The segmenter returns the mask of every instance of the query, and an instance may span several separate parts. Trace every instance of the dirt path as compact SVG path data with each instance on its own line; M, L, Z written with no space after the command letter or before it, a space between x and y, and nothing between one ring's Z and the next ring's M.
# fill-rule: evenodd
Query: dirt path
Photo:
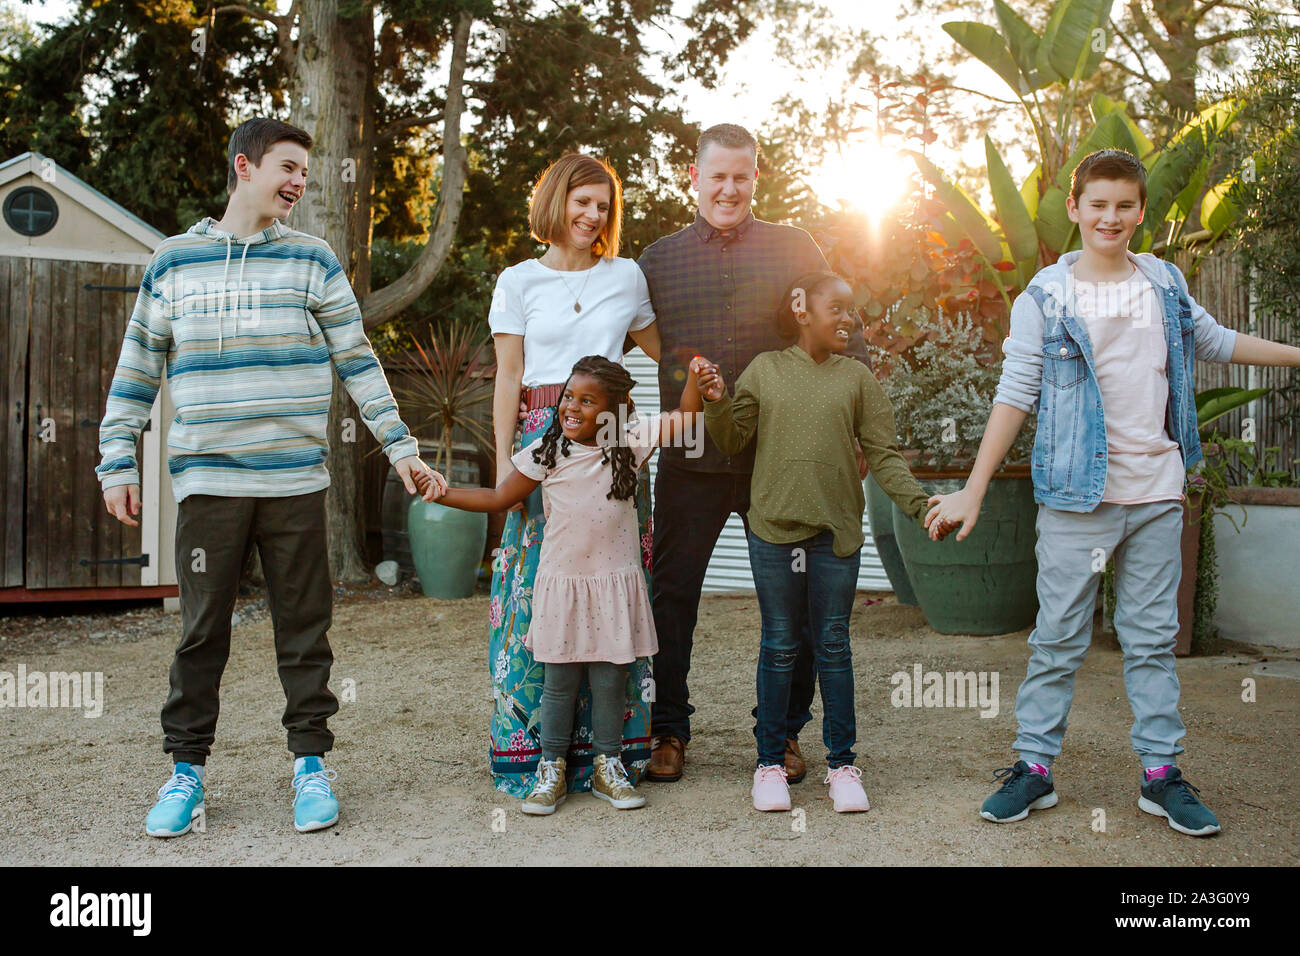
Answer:
M1188 749L1181 766L1225 824L1223 835L1202 841L1182 836L1137 809L1138 768L1128 744L1129 713L1117 650L1095 646L1079 677L1065 753L1056 765L1060 805L1016 825L995 826L977 818L994 769L1013 761L1014 697L1026 664L1025 633L995 638L943 637L926 628L918 611L861 594L853 622L859 761L872 808L868 814L836 816L825 796L819 708L802 741L811 766L807 781L791 789L798 815L755 813L747 803L754 753L749 714L753 702L758 613L753 596L708 597L703 601L691 675L697 711L685 778L674 785L643 784L650 804L637 812L619 812L586 795L572 799L552 818L529 818L489 784L486 768L489 675L486 664L486 597L444 603L413 596L364 597L335 609L333 689L355 680L356 695L332 722L342 819L333 830L301 836L291 830L290 762L279 720L284 699L275 674L269 621L262 615L236 629L222 696L223 710L209 775L207 832L164 842L143 835L143 817L168 770L157 722L180 618L145 609L122 632L66 617L46 628L0 624L0 671L103 671L104 714L91 720L69 709L0 709L0 864L395 864L553 862L896 864L1297 864L1299 680L1251 674L1265 658L1295 672L1300 654L1238 648L1230 656L1180 661ZM922 670L997 672L1000 711L986 720L975 709L891 707L891 674ZM1257 701L1242 702L1242 679L1255 676ZM1106 831L1093 830L1103 810Z

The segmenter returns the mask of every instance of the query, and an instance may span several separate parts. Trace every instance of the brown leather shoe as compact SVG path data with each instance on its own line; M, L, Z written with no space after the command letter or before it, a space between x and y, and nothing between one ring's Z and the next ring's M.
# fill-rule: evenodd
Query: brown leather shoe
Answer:
M787 738L784 759L784 764L787 774L787 783L792 784L801 782L806 776L806 766L801 754L798 741L792 738Z
M686 742L676 735L653 736L650 761L646 774L648 780L659 782L671 782L679 780L683 773Z

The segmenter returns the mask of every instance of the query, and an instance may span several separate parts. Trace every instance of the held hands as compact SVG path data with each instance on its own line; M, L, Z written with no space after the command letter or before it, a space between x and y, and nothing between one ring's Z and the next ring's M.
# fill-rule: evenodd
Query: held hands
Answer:
M718 401L725 393L725 385L718 367L703 356L697 355L691 361L689 365L689 372L696 379L697 387L702 397L707 401Z
M447 485L443 476L432 469L417 456L408 456L397 461L394 466L409 494L419 494L425 502L431 502L446 493Z
M925 525L932 540L941 540L954 530L960 528L957 534L957 540L961 541L968 536L978 520L982 499L967 488L947 495L934 495L928 500L931 507L925 518Z

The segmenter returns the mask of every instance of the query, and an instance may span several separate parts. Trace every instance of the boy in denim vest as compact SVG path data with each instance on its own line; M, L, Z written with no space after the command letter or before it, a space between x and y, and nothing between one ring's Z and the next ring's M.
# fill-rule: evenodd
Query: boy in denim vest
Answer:
M974 528L990 478L1001 463L1030 412L1037 409L1038 425L1031 466L1037 513L1038 616L1029 640L1032 655L1016 701L1018 762L996 773L1003 784L980 808L983 819L1006 824L1058 803L1050 766L1060 752L1077 671L1089 647L1097 587L1107 558L1115 559L1115 627L1124 655L1124 677L1134 720L1130 737L1143 769L1139 806L1184 834L1206 836L1220 831L1219 823L1175 765L1185 728L1178 712L1179 690L1174 657L1185 473L1201 459L1193 381L1195 360L1300 367L1300 350L1226 329L1193 300L1178 268L1149 254L1132 255L1127 246L1144 213L1146 186L1142 162L1124 150L1092 152L1073 171L1067 214L1078 224L1083 247L1040 271L1014 303L999 389L971 476L963 490L937 498L925 521L935 539L959 525L958 541Z

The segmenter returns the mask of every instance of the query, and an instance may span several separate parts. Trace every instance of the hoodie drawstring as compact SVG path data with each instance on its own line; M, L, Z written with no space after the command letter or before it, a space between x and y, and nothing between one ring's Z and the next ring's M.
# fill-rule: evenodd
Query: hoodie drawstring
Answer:
M225 305L228 294L228 273L231 255L231 236L225 235L226 253L221 294L219 299L218 320L218 355L222 355L223 339L223 329ZM242 286L248 248L251 244L248 240L244 240L236 291L236 300L234 310L234 333L237 337L239 333L238 319L242 295Z
M225 265L223 272L223 278L222 287L219 299L218 320L219 346L218 353L220 357L222 350L222 332L227 286L227 281L231 252L231 243L230 236L226 234L225 239L226 250Z
M244 270L247 254L250 244L249 240L245 240L243 244L243 252L241 256L240 268L236 291L235 324L234 330L237 337L239 333L239 308L241 304Z

